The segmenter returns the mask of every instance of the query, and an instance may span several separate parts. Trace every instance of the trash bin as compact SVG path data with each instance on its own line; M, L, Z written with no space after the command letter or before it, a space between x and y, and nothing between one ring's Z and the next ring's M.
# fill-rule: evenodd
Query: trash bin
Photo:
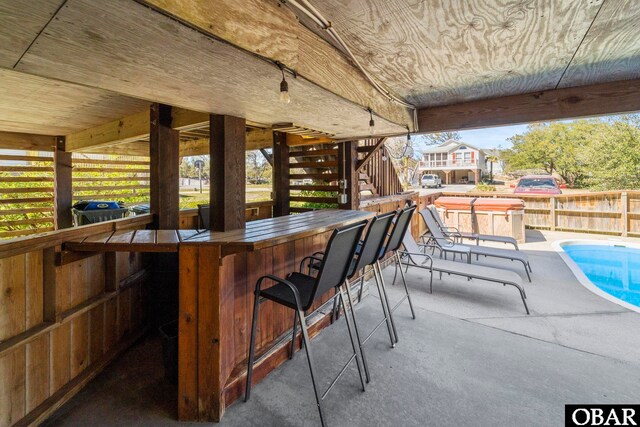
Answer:
M162 325L159 330L162 340L163 363L164 363L165 378L175 384L178 382L178 319Z
M113 201L80 201L73 205L72 210L74 219L74 223L76 226L96 223L116 219L124 218L128 210L117 202Z
M150 205L148 204L140 204L138 205L130 206L129 209L134 215L138 215L150 213Z

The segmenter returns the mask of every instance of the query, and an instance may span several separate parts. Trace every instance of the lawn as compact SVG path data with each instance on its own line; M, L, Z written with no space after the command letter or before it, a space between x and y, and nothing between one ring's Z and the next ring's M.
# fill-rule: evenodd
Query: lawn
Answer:
M180 209L196 208L198 204L205 204L209 203L209 187L205 185L201 194L198 189L191 187L180 187ZM265 184L255 185L251 184L246 186L246 202L253 202L271 200L271 184Z

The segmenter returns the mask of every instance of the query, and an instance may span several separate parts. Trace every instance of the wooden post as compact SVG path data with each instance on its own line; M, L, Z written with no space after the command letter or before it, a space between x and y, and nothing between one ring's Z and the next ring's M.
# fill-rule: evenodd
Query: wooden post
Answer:
M556 214L556 198L552 196L550 198L550 230L555 232L557 223Z
M628 215L628 193L624 190L621 194L621 206L622 212L621 210L622 230L622 237L627 237L628 235L629 224Z
M54 152L54 219L55 229L60 229L72 227L73 223L71 210L72 206L72 157L71 153L65 151L65 137L61 136L56 138L56 144Z
M210 115L210 178L210 229L216 231L225 231L235 229L245 228L246 190L245 166L246 130L245 119L226 115Z
M340 209L350 209L355 210L359 209L360 199L358 172L357 141L346 141L339 146L338 153L338 157L339 177L346 180L347 190L346 189L347 199L347 204L340 204Z
M289 147L286 142L286 134L281 132L273 132L273 192L274 196L273 217L289 215L290 211L290 191L289 168Z
M171 107L163 104L152 104L150 111L150 204L153 217L153 225L155 229L177 229L179 225L179 132L171 128Z

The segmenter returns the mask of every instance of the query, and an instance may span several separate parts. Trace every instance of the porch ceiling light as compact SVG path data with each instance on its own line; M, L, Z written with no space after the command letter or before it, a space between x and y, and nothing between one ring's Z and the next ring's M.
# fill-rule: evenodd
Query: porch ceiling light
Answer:
M373 118L373 114L371 108L368 108L368 111L370 115L369 128L369 133L371 136L375 134L375 122Z
M286 104L289 104L291 100L290 98L288 86L288 82L286 81L283 64L282 64L278 62L277 65L280 69L282 73L282 80L280 84L280 101Z

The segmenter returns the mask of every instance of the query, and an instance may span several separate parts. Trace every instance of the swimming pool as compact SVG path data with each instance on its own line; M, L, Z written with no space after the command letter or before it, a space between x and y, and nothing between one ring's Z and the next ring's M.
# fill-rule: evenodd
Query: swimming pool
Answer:
M555 242L554 246L582 284L595 293L609 300L632 310L640 312L640 245L623 242L576 240Z

